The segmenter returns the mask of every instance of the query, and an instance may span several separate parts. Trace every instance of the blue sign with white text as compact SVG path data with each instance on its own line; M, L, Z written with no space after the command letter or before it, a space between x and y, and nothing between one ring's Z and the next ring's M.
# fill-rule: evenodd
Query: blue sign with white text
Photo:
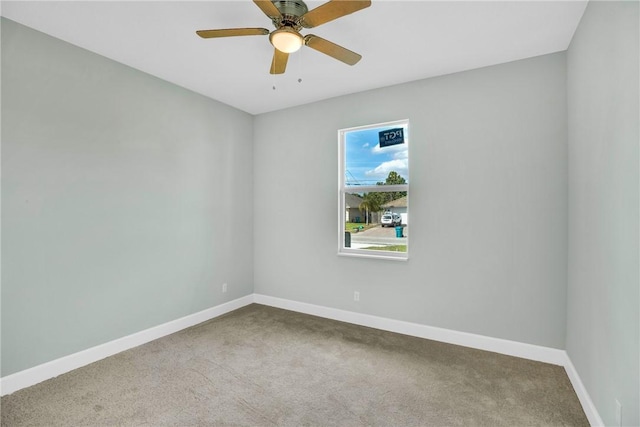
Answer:
M394 129L390 129L379 132L379 143L381 149L385 147L404 143L404 137L403 128L398 128Z

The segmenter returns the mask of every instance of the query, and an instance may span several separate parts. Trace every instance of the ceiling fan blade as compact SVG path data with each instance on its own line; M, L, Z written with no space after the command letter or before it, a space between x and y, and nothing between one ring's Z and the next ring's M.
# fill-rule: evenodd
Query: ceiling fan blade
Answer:
M274 48L274 55L272 61L270 70L270 74L283 74L285 71L288 59L289 54L280 51Z
M261 35L265 35L269 34L269 30L262 28L237 28L233 29L224 29L202 30L196 31L196 34L203 38L212 38L225 37L238 36Z
M279 18L281 15L280 11L276 7L271 0L253 0L256 5L262 10L265 15L271 19Z
M370 0L331 0L304 14L301 18L301 25L306 28L312 28L368 7L372 4Z
M313 49L332 57L349 65L355 65L362 57L362 56L354 52L320 37L311 34L304 37L305 45Z

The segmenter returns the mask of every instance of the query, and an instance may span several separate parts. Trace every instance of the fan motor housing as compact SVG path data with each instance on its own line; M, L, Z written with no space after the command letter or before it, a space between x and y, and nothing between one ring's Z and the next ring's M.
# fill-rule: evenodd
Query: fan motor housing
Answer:
M297 17L301 17L303 15L308 12L308 8L304 2L300 0L272 0L273 3L282 15L289 15Z
M296 30L301 30L300 19L304 14L308 12L308 8L304 2L300 0L271 0L281 14L280 19L273 19L273 22L276 28L286 27L290 27Z

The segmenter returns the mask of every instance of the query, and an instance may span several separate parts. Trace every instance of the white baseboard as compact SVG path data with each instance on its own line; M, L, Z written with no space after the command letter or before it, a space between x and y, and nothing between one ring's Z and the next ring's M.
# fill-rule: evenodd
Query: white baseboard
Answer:
M477 349L563 366L567 355L563 350L529 344L463 332L381 317L294 301L258 294L254 294L254 302L262 304L331 319L383 330Z
M133 334L87 349L25 370L0 378L0 395L6 395L97 361L118 353L138 346L214 318L253 303L253 295L248 295L222 304Z
M605 425L587 391L570 358L567 353L566 360L565 369L575 391L579 399L586 416L591 426L605 426Z
M252 294L130 335L107 343L103 344L0 378L0 395L6 395L118 353L214 318L255 302L261 304L354 324L457 345L558 365L564 367L589 421L592 426L604 426L603 422L567 353L562 350L507 340L408 322L375 316L258 294Z
M592 426L605 426L568 355L564 350L540 346L446 329L359 313L305 303L258 294L254 294L254 302L261 304L326 318L378 329L453 344L527 359L557 365L564 367L586 415Z

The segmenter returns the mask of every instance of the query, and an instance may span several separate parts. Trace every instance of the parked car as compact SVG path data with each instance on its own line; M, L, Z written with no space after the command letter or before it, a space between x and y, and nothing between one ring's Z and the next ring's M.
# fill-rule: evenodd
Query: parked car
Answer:
M400 215L395 213L384 213L381 219L381 223L382 227L384 227L389 226L389 227L402 225L401 224L402 220Z

